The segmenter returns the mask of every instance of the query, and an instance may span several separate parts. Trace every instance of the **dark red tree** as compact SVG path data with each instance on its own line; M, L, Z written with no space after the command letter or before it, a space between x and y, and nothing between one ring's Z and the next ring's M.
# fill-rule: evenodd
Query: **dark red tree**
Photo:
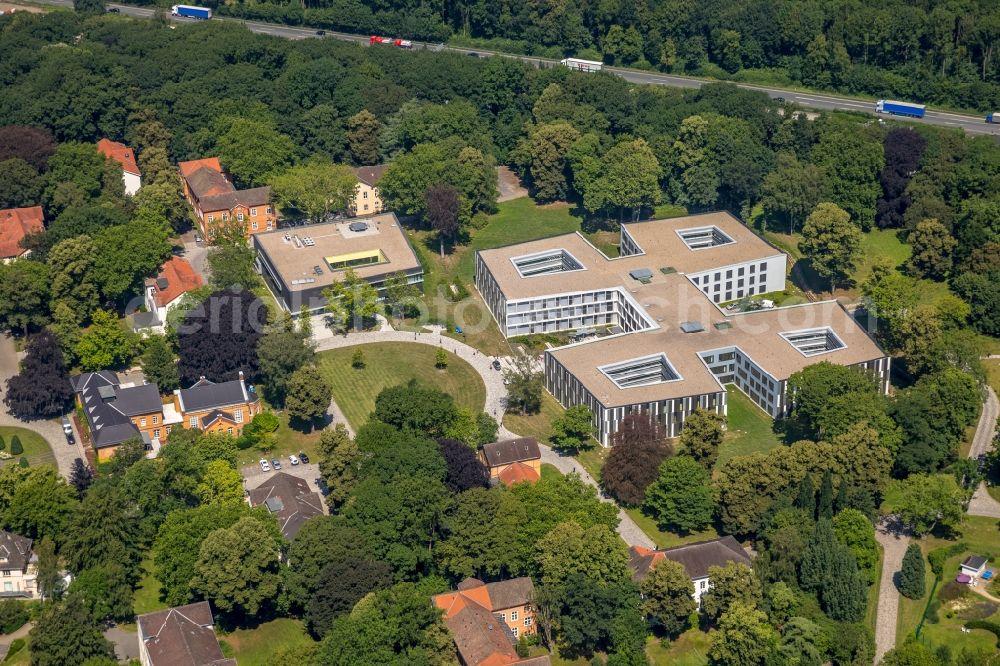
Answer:
M643 504L646 489L658 476L659 464L673 452L667 440L664 426L656 416L646 412L629 414L622 421L612 437L612 448L602 472L602 484L606 491L624 504L635 506Z
M428 222L438 233L440 244L440 255L444 257L444 240L454 238L459 229L459 194L456 188L448 184L438 184L430 187L425 191L426 214Z
M26 355L22 362L20 372L7 380L7 388L4 402L13 415L24 420L40 418L49 418L63 414L71 402L73 394L62 352L57 340L51 332L44 330L31 338L27 346Z
M265 328L267 313L265 304L251 292L237 289L228 289L214 293L199 306L186 314L177 331L180 362L178 368L181 385L187 387L204 377L214 382L236 380L242 370L247 381L257 380L258 370L257 343Z
M439 448L447 466L446 476L444 482L447 488L453 492L461 492L472 488L489 486L489 475L485 466L480 460L473 449L466 444L458 440L446 438L438 439Z
M48 158L55 152L56 146L55 140L50 133L43 129L28 126L16 125L0 126L0 161L15 158L23 159L40 171L44 171L47 165Z
M905 213L910 204L910 198L906 191L907 186L917 170L927 142L925 138L910 128L897 128L889 132L884 140L885 165L880 176L883 193L876 204L876 220L880 228L893 228L903 226Z

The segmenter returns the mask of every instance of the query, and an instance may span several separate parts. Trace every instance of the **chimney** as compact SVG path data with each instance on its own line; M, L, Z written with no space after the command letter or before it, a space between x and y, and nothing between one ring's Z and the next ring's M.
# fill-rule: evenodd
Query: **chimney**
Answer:
M240 370L238 374L239 380L242 382L244 379L244 374L242 370Z
M199 381L204 380L207 378L203 375L202 374L199 378Z

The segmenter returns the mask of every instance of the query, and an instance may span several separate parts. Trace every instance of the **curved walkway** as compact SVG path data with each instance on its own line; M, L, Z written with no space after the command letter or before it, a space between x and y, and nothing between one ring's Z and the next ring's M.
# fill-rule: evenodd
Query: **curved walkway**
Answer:
M987 395L969 454L969 458L976 458L992 450L1000 405L996 394L991 387L987 387ZM1000 503L990 496L984 483L980 483L969 504L967 512L970 515L1000 518Z
M321 325L314 325L313 341L317 351L384 342L407 342L442 347L470 364L482 377L486 390L485 412L493 416L500 422L505 411L507 394L502 375L492 367L493 358L464 343L441 335L439 329L429 333L418 333L386 329L350 333L346 335L338 335ZM597 482L575 458L559 455L543 444L539 443L543 463L550 463L565 474L576 472L586 484L598 489L598 494L602 501L613 503L612 499L603 497ZM636 545L652 548L656 545L620 507L618 533L629 546ZM334 401L329 412L334 419L349 426ZM519 437L501 424L497 435L502 439Z

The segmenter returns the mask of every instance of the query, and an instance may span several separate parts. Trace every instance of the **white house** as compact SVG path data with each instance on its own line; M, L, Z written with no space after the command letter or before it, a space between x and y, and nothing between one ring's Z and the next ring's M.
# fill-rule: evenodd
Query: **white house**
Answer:
M661 560L668 559L680 563L692 580L694 588L694 599L699 609L701 608L701 598L711 587L709 568L713 566L724 566L732 562L743 564L749 567L752 563L749 556L732 535L718 539L694 543L663 550L655 550L637 546L631 546L630 566L633 573L633 580L638 581L645 577Z
M169 260L162 265L157 277L147 279L145 283L145 295L144 299L147 312L135 314L134 325L135 330L150 329L159 332L163 330L168 311L175 306L187 292L202 286L204 283L201 277L185 259L173 255Z
M103 138L97 144L98 150L107 157L116 161L121 165L123 173L123 179L125 187L125 194L132 196L141 188L141 175L133 150L126 145Z

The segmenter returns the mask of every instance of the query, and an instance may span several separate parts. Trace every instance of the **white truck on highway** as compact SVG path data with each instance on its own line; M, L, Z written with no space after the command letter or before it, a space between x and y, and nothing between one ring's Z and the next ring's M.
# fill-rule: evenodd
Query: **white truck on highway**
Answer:
M560 61L561 64L573 70L583 72L596 72L601 70L603 66L603 63L598 61L593 61L575 58L565 58Z

